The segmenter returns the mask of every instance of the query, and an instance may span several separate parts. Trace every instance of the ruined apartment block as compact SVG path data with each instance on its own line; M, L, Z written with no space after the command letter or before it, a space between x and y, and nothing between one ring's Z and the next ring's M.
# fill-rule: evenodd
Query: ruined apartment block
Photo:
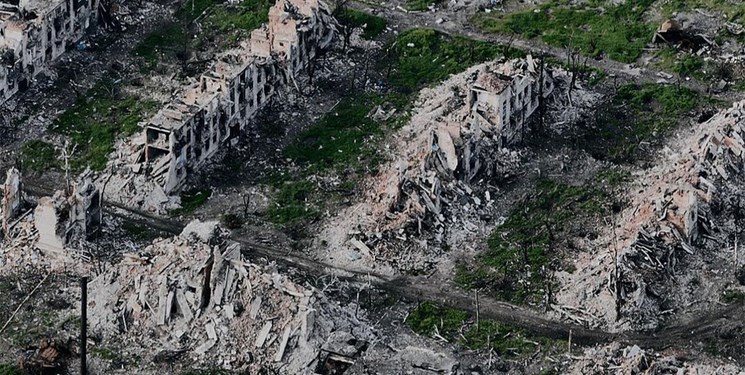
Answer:
M223 146L240 135L249 121L263 105L267 103L280 85L288 84L315 55L318 50L327 47L331 42L334 34L333 21L326 6L317 0L280 0L269 10L269 23L252 32L250 40L243 43L241 48L225 52L213 63L208 72L202 75L199 82L185 90L149 120L145 127L145 148L143 156L147 171L163 189L166 194L173 193L182 187L188 174L198 169Z
M521 139L526 131L526 121L540 105L542 99L550 95L553 89L553 81L549 72L544 69L529 55L527 59L511 60L497 66L492 70L486 68L480 71L470 87L468 103L471 113L470 123L488 129L499 135L500 146L503 147Z
M64 53L68 45L80 39L91 25L95 24L97 18L98 0L12 0L0 3L0 58L2 62L0 66L0 102L3 102L19 91L25 89L36 76L45 70L48 64Z

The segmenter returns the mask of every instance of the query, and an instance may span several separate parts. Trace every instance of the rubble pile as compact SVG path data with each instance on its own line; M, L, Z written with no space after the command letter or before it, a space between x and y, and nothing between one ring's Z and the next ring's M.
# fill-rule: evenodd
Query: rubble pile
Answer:
M639 172L629 190L628 205L604 239L608 250L588 259L580 259L578 270L566 283L557 297L558 303L563 305L580 304L590 316L633 328L652 328L658 325L662 310L697 304L706 300L718 299L703 283L713 275L702 268L716 260L725 259L731 265L732 253L729 233L736 233L738 224L726 222L738 217L736 213L725 213L721 206L736 211L741 203L722 203L729 198L738 199L745 176L742 163L745 158L745 102L739 102L692 129L689 134L684 134L663 151L662 160L656 167ZM696 287L689 290L683 284L689 278L696 279ZM739 264L735 250L735 267ZM699 267L694 262L705 260Z
M643 349L636 345L625 347L617 343L601 347L593 347L585 349L582 356L570 357L574 359L564 373L569 374L593 374L610 372L623 375L630 374L728 374L733 375L742 373L736 365L722 361L707 363L703 361L690 362L688 358L682 358L673 354L663 353Z
M378 257L390 260L404 256L418 264L417 256L410 257L413 248L427 248L428 241L438 244L448 243L449 232L454 227L463 227L471 233L480 231L481 217L494 202L495 184L520 173L521 153L506 148L521 139L527 131L529 117L554 88L553 73L543 69L542 64L530 57L479 64L462 73L453 76L439 86L421 90L417 105L418 109L410 121L391 141L393 159L371 182L369 195L360 203L341 213L335 221L327 226L320 236L331 250L353 247L360 251L348 256L328 255L332 262L345 262L363 258L372 263ZM347 241L350 234L355 235L364 246ZM415 236L419 238L416 244L400 242ZM477 183L488 179L490 187ZM382 108L372 116L386 112ZM426 241L420 237L426 231ZM373 246L384 242L386 246Z
M300 373L318 358L325 360L320 353L322 347L337 345L338 334L330 333L343 329L360 344L337 354L351 363L371 334L357 331L354 318L337 306L327 304L322 294L292 282L272 265L264 267L246 262L241 255L241 245L227 241L227 233L214 223L193 221L179 237L158 240L138 254L127 254L123 261L92 281L90 304L91 330L103 338L105 346L118 341L122 347L141 348L145 355L180 352L197 361L231 369L249 369L252 374L261 369L282 367L284 373L293 374ZM351 342L347 336L341 343Z

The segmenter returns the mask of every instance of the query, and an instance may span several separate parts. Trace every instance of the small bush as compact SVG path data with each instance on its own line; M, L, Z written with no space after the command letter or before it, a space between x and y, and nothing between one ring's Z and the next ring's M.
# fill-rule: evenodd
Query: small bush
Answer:
M208 188L204 189L193 190L182 192L180 196L181 200L181 208L176 209L171 211L171 216L185 215L193 213L193 212L204 204L212 194L212 190Z
M220 219L221 223L227 228L232 230L241 228L244 223L244 219L240 215L229 213L222 215Z
M735 289L726 289L722 294L721 298L722 302L727 303L732 303L745 301L745 293L739 290Z
M361 36L363 39L372 40L382 33L386 27L386 22L383 18L352 9L346 8L335 17L341 25L354 28L364 28Z
M23 144L20 155L22 167L25 169L36 172L42 172L52 168L59 168L58 152L52 144L39 140L30 140Z

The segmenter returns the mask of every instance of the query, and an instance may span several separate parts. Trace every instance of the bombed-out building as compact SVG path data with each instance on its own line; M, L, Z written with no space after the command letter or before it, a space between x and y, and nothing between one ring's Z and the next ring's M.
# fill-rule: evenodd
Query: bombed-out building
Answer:
M268 102L279 86L291 81L314 56L317 52L330 44L334 34L333 21L326 6L317 0L280 0L269 10L269 23L252 32L250 40L243 43L241 47L221 54L206 73L201 76L200 81L184 90L145 124L145 146L143 157L147 172L167 194L182 188L188 174L200 167L223 146L240 135L249 121L261 107Z
M470 87L468 104L471 111L471 122L487 129L492 129L494 133L500 135L500 146L505 146L520 139L525 132L526 121L539 106L542 99L550 95L553 89L553 80L548 70L545 70L529 55L527 59L510 60L502 64L493 65L491 69L486 69L479 71Z
M95 24L97 18L98 0L11 0L0 2L0 101L1 103L29 85L33 78L46 69L47 65L64 53L68 46L81 38L89 27Z

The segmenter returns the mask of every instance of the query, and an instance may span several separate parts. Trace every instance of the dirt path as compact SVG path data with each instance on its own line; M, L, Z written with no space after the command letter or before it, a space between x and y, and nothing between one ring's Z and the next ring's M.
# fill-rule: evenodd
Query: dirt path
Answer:
M674 326L663 327L651 332L611 332L598 329L589 329L579 325L552 320L533 310L480 295L478 307L474 295L453 285L444 288L441 282L434 282L425 276L416 277L406 276L389 277L371 272L351 271L307 258L299 254L294 253L292 249L269 246L257 242L254 238L234 234L230 237L243 246L243 255L250 259L270 259L285 267L297 269L311 275L333 275L343 280L375 287L411 301L431 301L447 306L468 311L474 315L478 309L479 316L522 328L536 335L558 339L567 339L571 333L573 343L584 345L591 345L615 341L621 343L659 350L674 347L681 349L711 339L719 339L723 332L743 332L745 319L745 304L735 303L682 322ZM105 212L109 214L140 225L145 225L174 234L179 234L186 224L172 219L159 217L105 202ZM27 192L33 194L48 193L46 188L26 185Z

